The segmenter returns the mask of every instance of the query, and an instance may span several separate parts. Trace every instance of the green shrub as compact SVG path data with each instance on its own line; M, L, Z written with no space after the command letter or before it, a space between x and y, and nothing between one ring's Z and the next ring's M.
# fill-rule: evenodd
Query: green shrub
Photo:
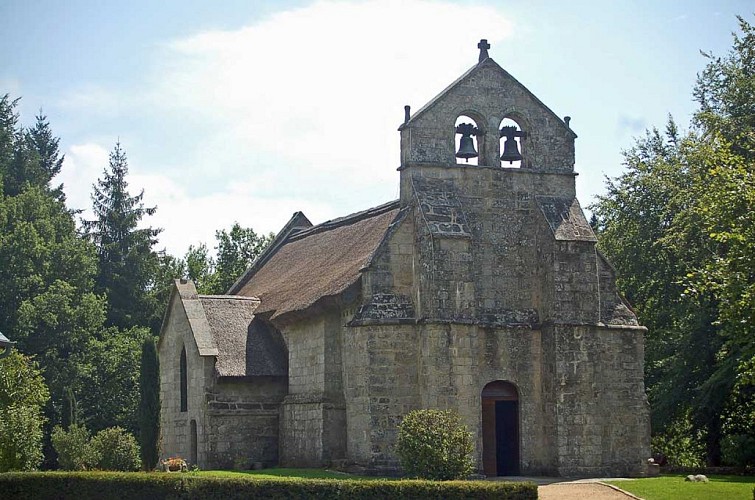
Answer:
M103 430L96 434L91 440L89 446L93 462L93 467L101 470L122 471L133 471L138 469L140 465L139 448L135 438L123 429L119 427L112 427Z
M516 482L451 481L385 480L364 481L348 480L297 479L287 478L269 479L204 477L191 474L91 472L47 472L43 473L12 473L0 475L0 489L4 499L53 498L60 500L138 500L145 499L230 500L256 498L277 500L300 499L342 499L369 500L376 499L407 500L438 499L457 500L474 498L484 500L537 500L537 487L534 483Z
M458 414L450 410L438 410L427 409L411 411L400 424L396 450L406 474L412 477L437 480L463 479L469 476L473 466L471 455L473 450L472 437L462 422Z
M89 443L89 432L85 426L71 423L67 431L58 425L53 429L51 437L52 443L55 450L58 455L58 463L61 469L76 471L85 470L90 467L94 461Z
M729 435L725 436L721 443L722 455L723 461L727 464L743 467L748 466L755 466L755 436L746 434L738 434L734 435Z
M653 436L651 440L651 447L653 454L660 453L666 456L669 465L690 468L705 467L705 452L704 435L694 428L688 416L684 416L666 426L663 433Z
M43 432L42 427L44 423L43 408L50 396L37 362L14 351L0 360L0 472L15 470L32 470L39 466L43 457L42 450Z

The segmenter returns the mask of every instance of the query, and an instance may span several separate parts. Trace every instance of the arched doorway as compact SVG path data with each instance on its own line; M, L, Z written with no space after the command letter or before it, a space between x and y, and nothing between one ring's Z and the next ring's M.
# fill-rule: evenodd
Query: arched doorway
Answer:
M495 381L487 384L482 391L482 423L483 445L483 465L484 473L488 476L506 476L519 474L519 400L517 388L511 382Z

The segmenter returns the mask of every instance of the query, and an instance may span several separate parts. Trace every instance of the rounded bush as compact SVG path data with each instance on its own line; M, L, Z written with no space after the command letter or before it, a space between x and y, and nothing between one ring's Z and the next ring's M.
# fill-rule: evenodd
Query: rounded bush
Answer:
M58 455L58 463L61 469L75 471L85 470L92 465L92 460L89 442L89 433L85 426L76 424L71 424L67 431L58 425L52 430L51 440L54 448Z
M424 479L443 480L463 479L471 474L473 466L471 455L473 451L472 436L455 411L424 409L410 412L400 424L396 450L403 468L407 475Z
M91 439L90 444L91 452L94 458L95 468L102 470L123 471L134 471L140 468L140 459L139 448L134 436L119 427L112 427L103 430L98 433Z

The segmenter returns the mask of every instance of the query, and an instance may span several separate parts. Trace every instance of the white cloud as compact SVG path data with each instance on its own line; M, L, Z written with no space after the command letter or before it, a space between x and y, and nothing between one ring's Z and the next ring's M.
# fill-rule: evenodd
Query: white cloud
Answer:
M64 165L59 175L55 179L53 183L63 182L67 200L67 205L72 208L79 209L85 209L84 215L91 218L91 201L92 185L102 174L104 167L108 165L108 150L96 143L84 143L86 144L71 145L65 153Z
M159 205L151 225L165 228L159 240L172 254L181 255L189 244L204 241L212 245L215 230L239 222L260 232L278 231L295 210L302 210L315 223L395 199L398 195L399 135L396 129L403 119L403 106L408 103L416 111L477 61L477 41L485 37L493 44L511 34L511 23L492 7L428 1L369 0L357 2L321 1L299 9L281 12L234 31L209 31L166 43L155 56L154 69L138 92L119 98L101 88L84 89L68 99L77 106L87 105L94 110L127 106L161 124L153 136L138 138L143 142L178 142L188 153L180 163L167 157L147 166L145 157L130 165L132 194L145 187L145 203ZM90 186L106 163L83 146L73 146L68 154L69 175L82 175L92 162L98 164L86 186ZM73 205L78 204L79 194L68 193ZM466 27L472 18L474 29Z

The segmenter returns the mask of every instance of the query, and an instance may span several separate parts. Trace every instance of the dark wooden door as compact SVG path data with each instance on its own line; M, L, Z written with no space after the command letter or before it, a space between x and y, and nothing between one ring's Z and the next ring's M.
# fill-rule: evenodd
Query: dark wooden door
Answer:
M518 445L519 441L518 432L518 401L495 401L495 408L496 438L496 467L498 476L519 475L519 466Z
M495 381L486 385L482 392L483 469L487 476L519 475L519 410L518 392L513 384L501 381Z

